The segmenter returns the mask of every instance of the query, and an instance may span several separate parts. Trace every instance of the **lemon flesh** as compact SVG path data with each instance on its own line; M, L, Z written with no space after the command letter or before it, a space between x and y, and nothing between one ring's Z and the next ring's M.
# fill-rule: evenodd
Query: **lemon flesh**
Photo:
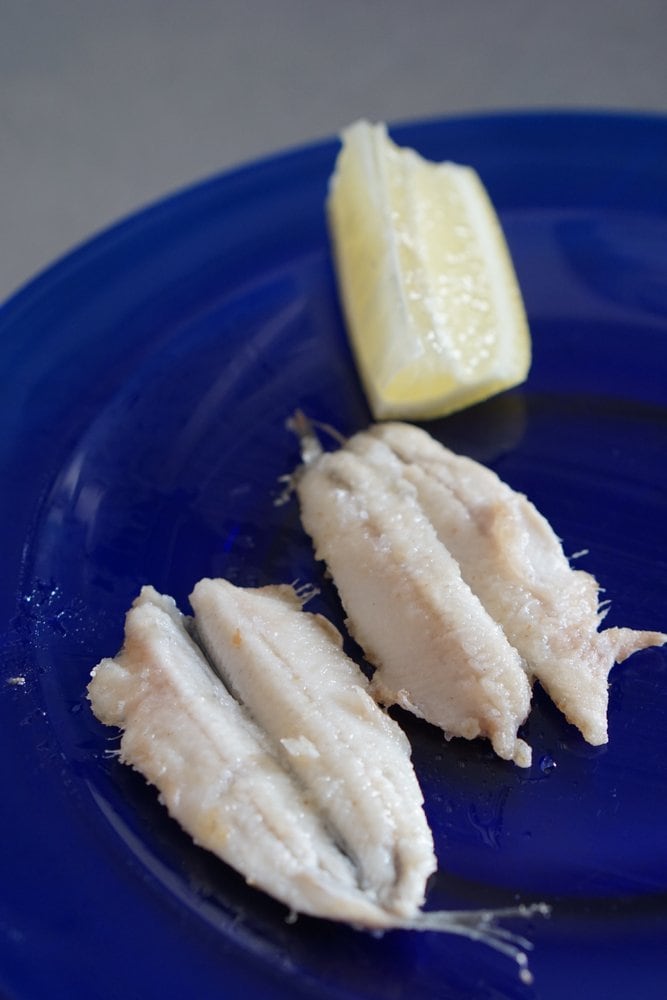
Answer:
M356 363L375 419L430 419L461 409L524 381L530 367L531 343L524 307L509 251L496 212L478 175L470 166L427 161L412 149L399 147L390 139L385 125L358 121L342 133L342 145L330 183L327 210L339 290Z

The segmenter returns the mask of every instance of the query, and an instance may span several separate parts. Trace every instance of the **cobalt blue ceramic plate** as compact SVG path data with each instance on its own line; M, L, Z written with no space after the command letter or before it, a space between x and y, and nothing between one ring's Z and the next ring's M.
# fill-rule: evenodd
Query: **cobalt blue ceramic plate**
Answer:
M9 998L89 1000L193 998L462 998L663 997L667 988L667 795L667 652L653 649L639 654L611 674L609 746L587 746L538 689L526 729L536 760L528 773L493 758L486 743L444 742L434 728L405 718L442 868L430 888L428 907L474 907L547 900L553 915L520 928L533 942L534 986L522 985L511 963L480 945L429 933L396 932L378 938L314 919L287 920L285 910L193 844L168 817L141 778L115 760L116 737L93 719L84 695L90 668L120 645L124 612L142 584L149 581L184 603L195 580L222 574L245 584L321 579L293 505L275 506L280 477L297 463L297 444L284 425L297 406L349 434L370 419L348 352L333 280L322 205L338 144L332 141L258 163L200 185L121 223L54 266L0 311L2 612L0 994ZM607 624L666 628L667 544L667 118L553 113L434 121L397 128L393 134L430 156L475 164L499 209L524 293L534 341L534 365L525 387L430 426L439 439L490 464L548 515L569 553L589 550L578 564L596 574L611 602ZM339 619L335 596L325 583L318 607Z

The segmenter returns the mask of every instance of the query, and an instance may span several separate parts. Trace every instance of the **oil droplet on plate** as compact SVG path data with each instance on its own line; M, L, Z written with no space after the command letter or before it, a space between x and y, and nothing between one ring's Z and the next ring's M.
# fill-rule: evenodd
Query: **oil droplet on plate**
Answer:
M541 772L546 776L554 772L557 767L557 763L550 754L544 754L539 761L539 767Z

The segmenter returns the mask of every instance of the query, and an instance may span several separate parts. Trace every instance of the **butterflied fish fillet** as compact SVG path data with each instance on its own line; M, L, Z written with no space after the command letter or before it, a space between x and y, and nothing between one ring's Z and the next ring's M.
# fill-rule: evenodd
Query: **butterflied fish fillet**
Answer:
M497 918L549 913L544 903L493 911L421 911L425 882L436 863L405 738L368 698L355 666L340 658L340 636L320 619L298 610L291 588L276 587L242 596L237 590L204 581L193 598L200 606L202 631L239 651L254 646L258 659L241 657L232 671L274 736L262 729L216 675L190 631L196 632L170 599L146 587L126 616L125 643L117 657L100 661L87 688L93 710L101 722L124 729L119 755L158 788L161 800L192 838L241 872L250 884L261 888L296 911L372 929L404 928L457 934L487 944L517 962L522 980L531 982L526 953L531 942L494 924ZM284 727L269 721L272 710L286 722ZM228 612L239 616L229 632ZM383 760L365 760L371 754L383 754ZM359 767L352 765L354 751L359 754ZM322 710L329 699L330 713Z
M549 523L524 496L503 483L493 471L468 458L454 454L421 429L405 424L374 425L369 434L390 448L401 464L401 474L415 487L421 507L460 566L463 577L501 627L524 659L531 674L538 678L558 707L592 745L607 742L608 675L613 665L641 649L666 642L667 634L618 627L597 631L605 613L599 609L598 584L589 573L572 569Z
M127 615L124 647L114 659L103 659L95 669L88 690L94 712L104 724L122 727L121 759L135 767L159 790L162 803L199 845L208 848L243 874L249 883L262 888L294 910L373 927L390 925L393 919L360 889L356 868L340 850L303 792L285 771L264 732L248 716L222 684L186 631L184 619L172 600L146 587Z
M522 766L530 765L530 748L517 735L517 729L529 713L531 690L520 656L462 578L457 562L446 549L420 505L415 487L403 475L402 464L387 445L367 434L362 440L358 434L338 451L310 455L295 477L303 525L314 541L316 556L326 562L338 589L352 633L375 668L372 685L374 693L385 704L397 703L442 728L448 736L488 737L498 755Z
M355 663L343 652L341 635L325 618L302 610L302 602L291 586L272 586L256 589L239 588L222 579L199 581L190 599L195 615L197 637L229 688L282 752L284 765L294 771L335 840L355 862L360 884L369 899L398 916L413 917L424 901L426 880L436 867L432 837L423 810L423 799L410 759L410 745L397 723L381 710L368 693L368 681Z

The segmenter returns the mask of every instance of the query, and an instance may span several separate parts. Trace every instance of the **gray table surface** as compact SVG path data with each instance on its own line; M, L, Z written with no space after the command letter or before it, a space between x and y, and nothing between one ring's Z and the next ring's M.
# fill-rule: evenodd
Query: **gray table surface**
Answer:
M667 0L334 0L0 0L0 301L66 250L130 211L184 185L254 157L335 133L359 116L391 120L509 108L612 108L667 112Z

